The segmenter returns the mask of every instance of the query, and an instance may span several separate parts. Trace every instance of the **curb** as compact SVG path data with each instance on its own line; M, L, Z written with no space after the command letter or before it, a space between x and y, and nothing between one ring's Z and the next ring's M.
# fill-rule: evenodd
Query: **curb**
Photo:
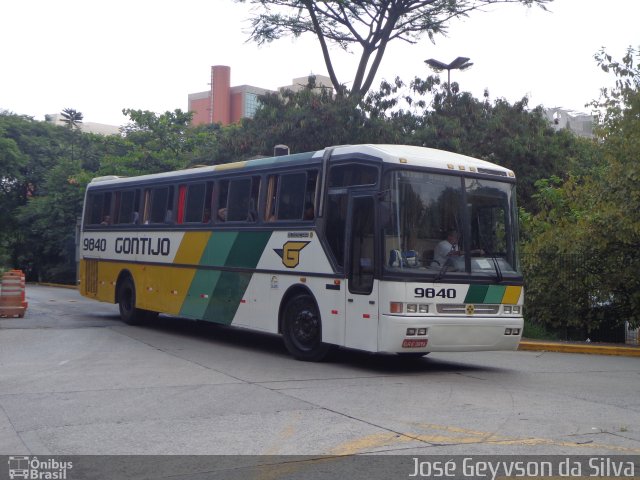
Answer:
M640 347L628 346L621 346L599 345L580 343L571 343L551 342L523 340L519 343L518 351L542 351L568 353L572 353L593 354L619 356L640 357Z

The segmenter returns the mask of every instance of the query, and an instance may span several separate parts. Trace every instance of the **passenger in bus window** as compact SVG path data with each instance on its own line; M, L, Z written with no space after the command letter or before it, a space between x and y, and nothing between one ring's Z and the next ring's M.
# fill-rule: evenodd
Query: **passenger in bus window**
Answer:
M137 225L138 223L139 225L139 213L136 211L134 211L132 217L132 223Z
M203 215L203 223L210 223L211 221L211 212L209 209L205 209Z
M110 225L111 223L111 217L109 215L105 215L102 220L101 225Z
M227 208L225 207L221 208L220 208L217 213L218 220L224 222L227 220Z
M313 203L309 202L306 202L303 216L303 220L313 220L315 216Z

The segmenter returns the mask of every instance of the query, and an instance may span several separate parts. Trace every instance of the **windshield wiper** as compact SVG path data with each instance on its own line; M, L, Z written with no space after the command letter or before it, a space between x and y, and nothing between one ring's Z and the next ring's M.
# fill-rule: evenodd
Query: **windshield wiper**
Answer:
M496 272L496 280L499 284L503 279L503 275L500 268L498 260L494 253L490 251L486 252L488 253L493 262L494 268Z
M434 282L439 282L444 276L448 270L452 262L450 258L447 258L441 268L438 274L434 279Z

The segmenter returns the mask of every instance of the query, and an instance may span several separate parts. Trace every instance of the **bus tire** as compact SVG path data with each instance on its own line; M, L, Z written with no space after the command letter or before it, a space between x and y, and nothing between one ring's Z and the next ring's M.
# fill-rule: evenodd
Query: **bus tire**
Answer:
M289 300L283 311L283 337L286 348L295 359L306 361L321 361L331 349L330 345L322 342L322 328L319 310L312 296L305 294L300 294Z
M145 319L145 311L136 308L136 292L135 285L131 277L127 276L122 280L118 286L118 298L119 310L122 321L130 325L136 325L142 323Z

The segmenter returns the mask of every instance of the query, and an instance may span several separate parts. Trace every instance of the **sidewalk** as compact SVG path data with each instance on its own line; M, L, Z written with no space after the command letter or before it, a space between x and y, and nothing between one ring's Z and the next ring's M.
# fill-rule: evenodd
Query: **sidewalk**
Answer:
M545 351L552 352L577 353L607 355L640 357L640 346L635 346L622 344L618 345L580 342L568 342L535 340L531 340L522 338L518 350L523 351Z

